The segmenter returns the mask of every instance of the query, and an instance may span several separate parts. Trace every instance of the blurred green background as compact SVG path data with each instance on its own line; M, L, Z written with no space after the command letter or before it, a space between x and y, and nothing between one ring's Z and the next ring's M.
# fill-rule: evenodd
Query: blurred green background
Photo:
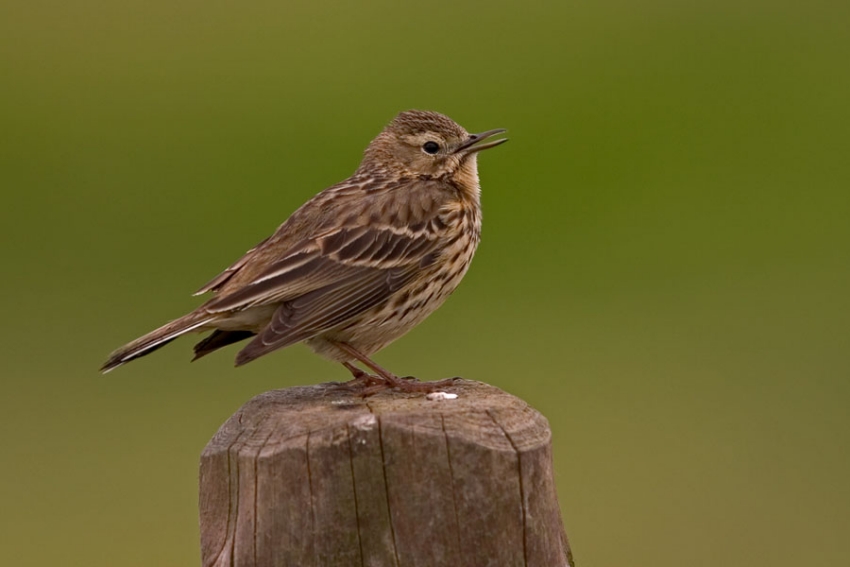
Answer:
M191 341L185 340L105 377L95 371L112 349L199 304L189 294L270 232L308 197L353 172L368 141L399 111L417 107L445 112L471 131L507 127L512 142L480 158L485 214L483 243L462 288L429 321L376 357L396 372L434 379L457 374L495 384L526 399L552 421L559 494L566 525L579 566L830 566L850 564L850 298L850 31L850 4L838 2L500 2L365 3L8 0L0 4L0 242L3 296L0 501L0 547L5 565L143 566L198 565L197 466L200 451L219 425L249 397L269 389L346 378L345 371L296 346L234 371L234 348L190 365Z

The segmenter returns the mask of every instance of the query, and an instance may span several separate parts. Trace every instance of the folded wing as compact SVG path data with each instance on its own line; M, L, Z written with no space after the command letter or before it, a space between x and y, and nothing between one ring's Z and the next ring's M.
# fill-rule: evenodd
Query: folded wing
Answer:
M258 306L279 304L270 323L238 355L236 364L244 364L271 351L299 342L334 328L384 302L408 283L433 260L440 247L438 235L423 229L418 232L385 228L356 227L339 229L302 244L277 261L266 265L248 283L228 293L224 292L204 305L203 309L213 315L239 311Z

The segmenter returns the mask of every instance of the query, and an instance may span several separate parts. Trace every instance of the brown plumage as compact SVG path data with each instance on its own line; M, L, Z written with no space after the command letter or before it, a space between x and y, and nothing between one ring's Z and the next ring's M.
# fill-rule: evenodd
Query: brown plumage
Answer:
M445 116L434 112L409 111L399 114L369 145L360 166L350 178L319 193L291 215L275 232L198 291L215 293L214 297L190 313L116 350L101 369L106 372L156 349L187 332L214 331L195 346L195 359L245 338L254 337L237 355L236 365L242 365L272 351L302 341L327 358L341 362L365 385L384 384L407 389L421 389L411 381L401 380L367 358L414 327L436 309L458 285L470 263L480 237L481 217L476 152L501 144L505 139L485 142L503 129L473 135ZM351 364L356 359L378 374L369 375Z

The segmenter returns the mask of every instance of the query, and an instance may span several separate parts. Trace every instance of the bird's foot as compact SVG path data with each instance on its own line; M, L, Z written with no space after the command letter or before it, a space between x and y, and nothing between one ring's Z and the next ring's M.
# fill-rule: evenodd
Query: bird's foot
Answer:
M438 391L453 386L460 377L456 377L437 381L421 381L412 376L400 377L394 377L395 381L390 381L380 376L365 374L364 375L336 385L336 389L346 391L362 397L369 397L388 390L406 393L421 393L426 394Z
M430 393L454 385L455 381L461 378L456 377L443 380L423 382L412 376L399 377L378 365L349 346L341 343L339 346L373 370L376 374L372 375L348 362L341 363L352 373L354 379L339 386L354 392L364 397L373 395L388 389L409 393Z
M392 385L391 388L403 392L408 392L431 393L454 385L456 381L462 379L459 377L455 377L447 379L435 381L421 381L412 376L405 376L407 377L397 378L397 382Z
M335 387L338 389L353 391L379 386L388 387L388 383L382 377L368 374L364 372L360 375L348 381L335 383Z

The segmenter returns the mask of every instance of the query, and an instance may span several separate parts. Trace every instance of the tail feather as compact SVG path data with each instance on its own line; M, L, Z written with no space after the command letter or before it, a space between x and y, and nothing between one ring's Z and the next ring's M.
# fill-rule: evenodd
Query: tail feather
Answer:
M223 331L218 329L195 345L194 350L195 355L192 360L194 361L218 349L254 336L256 333L249 331Z
M101 368L101 372L106 373L130 361L153 352L181 335L198 329L211 321L211 317L201 319L194 313L190 313L159 328L141 337L114 351L106 362Z

